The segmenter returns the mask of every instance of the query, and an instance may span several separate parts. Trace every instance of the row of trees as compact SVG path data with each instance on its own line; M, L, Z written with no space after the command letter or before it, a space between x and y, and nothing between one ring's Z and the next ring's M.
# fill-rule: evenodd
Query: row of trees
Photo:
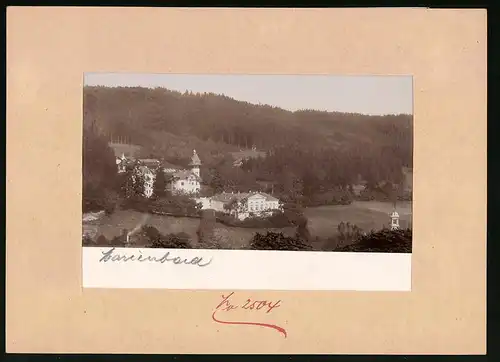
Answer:
M338 244L324 248L323 251L349 252L372 252L395 253L412 253L412 229L407 229L395 230L383 229L378 231L373 231L367 234L361 235L347 244ZM142 238L142 242L146 247L155 248L173 248L177 249L198 248L212 248L220 249L223 247L216 242L214 237L209 240L199 240L198 243L193 244L188 234L184 233L176 233L162 234L155 228L149 225L143 227L138 237ZM265 233L256 233L253 237L249 244L248 249L255 250L311 251L316 249L311 243L297 235L294 237L285 235L281 232L273 232L269 231ZM85 237L83 241L84 246L136 246L134 243L126 245L126 234L108 240L104 235L100 235L95 241Z
M104 210L111 212L115 208L119 198L119 182L114 153L109 147L107 138L99 132L96 122L86 124L83 130L83 155L82 159L83 189L83 212Z

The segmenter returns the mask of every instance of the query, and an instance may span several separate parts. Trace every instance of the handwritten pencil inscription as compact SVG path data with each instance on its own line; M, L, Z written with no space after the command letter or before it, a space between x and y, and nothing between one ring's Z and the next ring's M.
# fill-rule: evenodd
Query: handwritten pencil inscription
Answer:
M161 263L170 262L178 265L180 264L195 265L199 267L206 267L212 263L212 258L206 262L202 257L184 258L180 257L171 255L170 251L166 252L163 256L159 257L150 255L148 256L143 255L140 249L137 254L128 255L125 253L117 253L114 247L109 250L105 252L103 251L99 262L148 262Z
M264 300L256 300L248 299L243 303L234 303L232 297L236 293L232 292L226 296L222 295L222 300L215 308L212 314L212 319L217 323L235 325L248 325L259 326L273 329L282 334L286 339L287 335L286 330L278 325L258 322L242 321L235 321L223 320L219 315L223 312L228 312L239 309L253 311L256 313L265 314L271 313L275 309L281 307L280 300L276 301L276 302Z

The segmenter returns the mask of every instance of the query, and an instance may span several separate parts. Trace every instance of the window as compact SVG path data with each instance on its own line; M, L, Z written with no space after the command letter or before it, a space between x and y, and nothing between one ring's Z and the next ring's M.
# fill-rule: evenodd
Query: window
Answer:
M184 186L184 182L181 182L181 186Z

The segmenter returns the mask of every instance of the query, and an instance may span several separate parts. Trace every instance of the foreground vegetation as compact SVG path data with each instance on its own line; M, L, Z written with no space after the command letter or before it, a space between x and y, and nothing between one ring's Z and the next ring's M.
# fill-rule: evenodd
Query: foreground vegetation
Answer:
M299 232L293 237L287 236L280 232L255 233L248 246L242 249L253 250L309 251L361 252L412 253L412 229L394 230L383 229L378 231L373 231L367 234L359 235L351 239L342 239L345 235L339 234L334 237L342 241L333 247L328 246L318 249L305 237ZM147 225L142 227L138 234L134 236L131 243L126 243L126 233L109 240L101 234L95 241L87 237L83 237L83 246L92 246L136 247L140 245L150 248L163 248L186 249L190 248L209 249L227 249L227 247L205 232L198 230L198 240L192 240L189 235L183 232L163 234L151 226Z

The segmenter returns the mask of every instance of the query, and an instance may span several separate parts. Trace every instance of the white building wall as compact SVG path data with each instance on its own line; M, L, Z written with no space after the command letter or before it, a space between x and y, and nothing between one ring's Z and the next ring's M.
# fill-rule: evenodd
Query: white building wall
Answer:
M201 203L202 207L201 208L202 210L209 209L211 204L211 201L209 197L202 197L198 198L195 198L195 200L197 203Z
M251 216L271 216L275 210L282 210L279 200L267 201L265 197L259 195L255 195L247 199L247 203L240 202L233 207L231 211L224 208L225 203L223 201L215 200L210 197L197 198L196 201L202 203L202 209L212 209L218 212L228 213L240 220L243 220Z
M236 215L238 219L243 220L249 217L253 216L262 217L267 216L271 216L275 210L281 210L279 200L268 201L264 196L255 195L248 198L246 205L240 203L239 207L239 211Z
M182 179L178 180L175 180L172 184L172 190L177 192L188 193L186 194L192 193L196 193L200 191L200 184L198 181L194 180L189 180Z
M218 212L226 212L228 211L224 209L224 203L221 201L211 200L209 208L213 209Z

